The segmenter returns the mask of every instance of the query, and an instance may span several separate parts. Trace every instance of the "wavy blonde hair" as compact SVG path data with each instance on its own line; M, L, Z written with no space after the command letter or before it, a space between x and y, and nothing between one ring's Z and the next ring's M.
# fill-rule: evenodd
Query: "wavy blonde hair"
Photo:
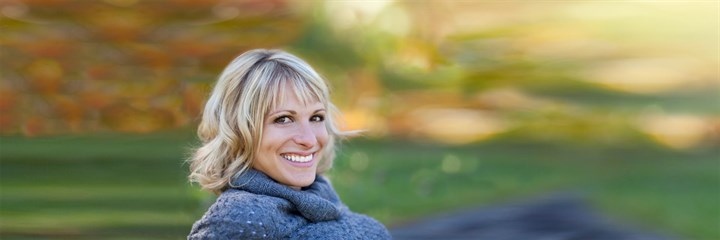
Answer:
M218 194L230 186L231 179L251 167L261 139L265 117L269 111L281 102L282 91L286 91L285 86L289 83L293 91L303 103L320 101L328 111L325 121L329 136L328 141L321 154L317 172L323 173L331 168L335 155L335 142L338 137L347 135L336 128L333 116L339 112L330 101L328 86L321 76L308 64L296 56L280 50L270 50L259 49L246 52L235 58L222 72L206 104L197 133L202 143L189 160L190 168L189 180L200 184L203 189Z

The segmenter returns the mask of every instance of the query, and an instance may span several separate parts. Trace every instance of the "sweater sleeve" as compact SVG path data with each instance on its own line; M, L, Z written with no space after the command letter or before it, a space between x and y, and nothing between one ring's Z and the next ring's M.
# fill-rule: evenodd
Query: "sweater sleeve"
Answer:
M202 219L194 224L190 234L187 239L199 240L200 239L248 239L249 236L245 233L245 229L233 227L242 224L235 219L210 216Z
M194 224L190 233L186 239L274 239L283 234L273 227L271 214L262 214L267 212L268 206L260 199L251 196L239 194L222 194L208 210L204 216Z

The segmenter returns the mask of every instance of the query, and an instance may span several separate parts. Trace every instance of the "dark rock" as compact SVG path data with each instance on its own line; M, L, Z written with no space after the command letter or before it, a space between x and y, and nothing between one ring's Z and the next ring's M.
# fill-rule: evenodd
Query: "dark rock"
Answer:
M390 229L394 239L481 239L504 240L648 240L667 240L671 238L636 230L610 223L605 219L597 214L579 197L574 195L562 194L517 204L488 208L470 209L459 212L445 214L421 220Z

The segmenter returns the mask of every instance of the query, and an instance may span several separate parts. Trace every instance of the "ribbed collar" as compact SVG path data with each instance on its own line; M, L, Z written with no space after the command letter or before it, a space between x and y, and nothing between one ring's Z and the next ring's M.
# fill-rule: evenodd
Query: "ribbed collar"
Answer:
M271 196L285 199L292 203L296 208L304 217L313 222L329 221L338 219L341 215L341 209L343 206L334 190L329 183L324 177L317 175L314 182L310 186L302 188L301 190L296 190L275 181L263 173L254 169L250 169L234 177L231 183L231 187L237 189L257 194Z

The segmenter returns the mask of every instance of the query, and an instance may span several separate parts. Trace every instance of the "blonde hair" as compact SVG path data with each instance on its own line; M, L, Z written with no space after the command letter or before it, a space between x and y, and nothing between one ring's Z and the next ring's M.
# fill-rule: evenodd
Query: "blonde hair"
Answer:
M293 93L304 103L320 101L327 110L325 121L329 136L328 141L322 152L317 171L323 173L331 168L335 155L335 140L344 135L336 126L332 116L338 111L330 101L328 87L323 79L309 64L297 57L284 51L258 49L245 52L233 60L222 72L206 104L197 133L202 143L189 160L190 166L189 180L200 184L203 189L218 194L229 186L232 178L251 167L261 139L265 117L271 109L281 102L280 97L285 85L290 83Z

